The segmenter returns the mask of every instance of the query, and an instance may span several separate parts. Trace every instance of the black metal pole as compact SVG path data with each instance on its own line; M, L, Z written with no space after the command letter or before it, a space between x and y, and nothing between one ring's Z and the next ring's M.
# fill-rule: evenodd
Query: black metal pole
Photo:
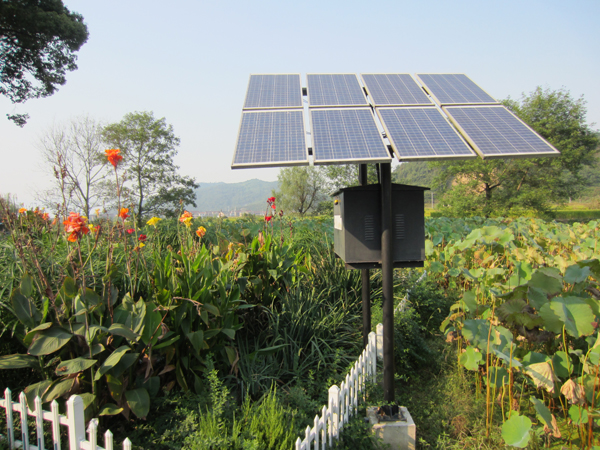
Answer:
M371 314L370 291L370 274L369 269L361 269L362 300L363 327L362 331L363 339L363 348L368 345L368 336L371 331ZM366 186L368 182L367 171L367 164L359 164L359 182L361 186Z
M391 178L391 163L382 163L380 166L381 205L382 209L381 261L382 273L383 347L384 370L383 378L384 400L391 403L395 403L394 380L394 330L393 279L392 203Z

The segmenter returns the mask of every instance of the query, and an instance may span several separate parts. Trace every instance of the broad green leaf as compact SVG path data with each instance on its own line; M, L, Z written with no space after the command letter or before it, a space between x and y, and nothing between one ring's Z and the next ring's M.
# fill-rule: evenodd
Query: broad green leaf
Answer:
M53 324L52 322L48 322L40 325L36 327L27 333L23 339L23 344L29 347L29 346L33 340L38 331L44 330L50 328Z
M544 319L544 324L546 329L555 333L562 333L563 324L567 332L572 336L578 338L582 336L592 334L595 330L593 325L594 317L591 307L581 299L576 297L557 297L542 307L539 312L540 316Z
M26 297L31 297L31 296L33 292L33 278L27 273L25 273L22 278L20 285L20 290L22 294Z
M439 273L444 271L444 265L437 261L432 261L430 264L429 268L429 272L432 273Z
M128 405L131 410L137 417L142 419L146 417L149 411L150 405L150 398L148 393L146 389L142 388L136 388L138 389L129 390L125 392L125 397Z
M466 369L474 371L478 370L482 360L482 355L480 352L476 352L472 346L467 346L466 350L459 356L459 361Z
M202 306L202 308L206 310L210 313L216 316L220 316L220 314L219 309L215 306L209 303L204 303Z
M36 396L43 397L44 393L52 383L50 380L45 380L28 386L23 390L26 396L28 407L29 409L33 410L35 409L35 405L34 401Z
M538 288L531 286L529 286L527 297L530 305L534 308L539 311L539 309L548 303L548 296L546 292Z
M500 367L492 366L490 369L489 377L486 377L486 383L490 382L489 383L491 387L500 388L504 385L509 384L509 373L504 367Z
M552 357L552 362L555 374L559 377L564 378L568 378L571 374L573 370L573 364L570 360L570 357L565 352L561 351L557 351Z
M534 397L530 397L530 400L533 404L537 415L540 419L549 429L553 429L552 420L552 415L550 411L544 403L540 400Z
M176 342L180 339L181 335L177 335L153 347L155 350L158 349L169 346Z
M154 398L160 391L160 379L157 375L153 377L149 377L145 382L142 377L138 377L138 379L136 382L137 387L143 388L147 390L151 398Z
M63 396L71 391L76 380L75 378L67 378L69 379L58 380L54 381L50 387L46 390L42 399L43 403L50 402L58 398Z
M127 339L135 341L139 338L139 335L126 326L120 323L114 323L109 327L108 332L114 335L125 337Z
M463 336L468 340L470 344L482 351L487 352L487 345L489 329L489 322L482 319L468 319L464 321L462 332Z
M19 288L13 290L11 297L11 303L15 314L20 322L28 328L34 328L36 325L36 317L41 320L41 316L39 312L32 301L21 293Z
M111 372L115 377L121 377L125 371L131 367L139 358L139 353L126 353L114 367Z
M39 367L39 363L37 358L33 356L22 354L14 354L10 355L0 356L0 369L9 369L32 368Z
M472 291L465 291L463 294L462 300L464 303L468 311L474 313L477 311L477 307L478 305L475 291L470 290Z
M562 291L563 286L562 277L558 269L550 268L539 268L533 273L531 278L528 283L529 286L537 288L548 294L556 294Z
M198 330L198 331L186 334L188 339L192 345L197 355L200 355L200 353L204 346L204 334L202 330Z
M61 362L57 367L55 371L56 375L67 375L81 372L93 366L97 361L92 359L88 359L81 357L79 357L74 359Z
M113 351L111 355L107 358L101 366L96 373L95 378L95 382L101 379L103 375L116 366L125 353L129 350L129 346L122 346L117 349Z
M145 322L142 335L142 340L145 344L149 345L150 344L155 345L162 333L160 326L162 319L161 315L157 310L155 312L156 306L153 302L148 302L146 306L146 311Z
M448 271L448 275L452 277L458 277L462 272L462 270L458 268L454 267Z
M552 394L554 391L554 382L558 380L555 375L550 364L547 362L543 362L527 365L529 366L524 366L523 370L526 374L530 376L536 388L543 388Z
M223 328L222 327L221 332L231 339L235 339L235 330L227 328Z
M522 362L525 366L533 364L545 362L549 361L550 357L544 354L532 351L530 352L529 352L522 358Z
M108 415L116 415L122 412L124 408L121 408L116 405L111 403L106 403L102 408L98 414L99 416Z
M520 448L525 448L529 442L532 423L528 417L515 414L512 415L502 426L502 437L507 445Z
M511 332L506 328L501 326L493 326L491 331L490 340L491 347L502 352L510 353L510 346L513 341L513 336Z
M588 414L587 410L583 407L578 405L572 405L569 409L569 416L575 425L584 424L588 422Z
M111 396L116 402L120 402L122 397L123 391L123 383L121 379L108 373L106 376L107 383Z
M87 288L86 287L85 292L82 292L81 297L82 302L85 304L88 309L90 309L98 305L101 301L101 299L99 295L94 291L91 289Z
M589 267L581 267L576 264L567 267L565 272L564 279L565 283L574 284L579 283L585 281L589 276L591 272Z
M35 337L31 345L28 350L28 353L35 356L48 355L58 350L68 343L72 336L73 335L62 328L56 326L54 327L40 331Z

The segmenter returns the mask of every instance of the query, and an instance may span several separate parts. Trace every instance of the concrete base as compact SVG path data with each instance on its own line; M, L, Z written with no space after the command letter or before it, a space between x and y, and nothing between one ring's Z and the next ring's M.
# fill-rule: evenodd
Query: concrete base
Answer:
M407 421L380 421L380 417L377 414L378 407L369 407L367 410L367 417L372 426L372 430L374 434L383 440L383 442L390 445L391 450L415 450L416 446L416 427L408 411L405 407L399 407Z

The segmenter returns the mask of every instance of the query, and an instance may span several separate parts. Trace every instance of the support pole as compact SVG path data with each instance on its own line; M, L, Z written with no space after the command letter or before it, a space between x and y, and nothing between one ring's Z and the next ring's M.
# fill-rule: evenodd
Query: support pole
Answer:
M362 302L363 326L362 332L363 340L363 349L368 345L368 337L371 330L371 314L370 291L370 273L369 269L361 269ZM368 182L367 171L367 164L359 164L359 182L361 186L366 186Z
M380 172L382 219L381 225L382 229L381 241L382 293L383 303L382 307L383 313L383 343L384 371L383 378L384 400L391 403L395 402L394 381L394 322L393 317L394 313L393 296L393 249L392 232L391 163L382 163L380 166Z

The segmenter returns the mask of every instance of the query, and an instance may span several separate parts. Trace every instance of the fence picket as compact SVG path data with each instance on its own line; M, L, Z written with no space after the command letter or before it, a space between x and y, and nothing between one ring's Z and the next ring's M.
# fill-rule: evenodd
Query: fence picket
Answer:
M43 431L43 417L42 402L40 397L36 395L34 403L35 407L35 412L37 440L37 444L38 450L45 450L44 438Z
M29 447L29 438L27 418L28 412L28 408L26 402L26 397L23 391L19 396L19 400L20 402L19 406L19 410L21 418L21 442L24 449L27 450Z
M7 431L8 448L11 449L15 448L14 441L13 416L12 400L11 391L9 388L6 388L4 392L5 397L4 400L4 406L6 411Z
M52 419L51 417L52 426L53 446L53 450L61 450L60 433L60 425L59 410L59 406L55 399L51 404L51 411Z
M97 437L98 419L95 418L90 421L88 428L88 440L90 444L90 450L97 450Z

